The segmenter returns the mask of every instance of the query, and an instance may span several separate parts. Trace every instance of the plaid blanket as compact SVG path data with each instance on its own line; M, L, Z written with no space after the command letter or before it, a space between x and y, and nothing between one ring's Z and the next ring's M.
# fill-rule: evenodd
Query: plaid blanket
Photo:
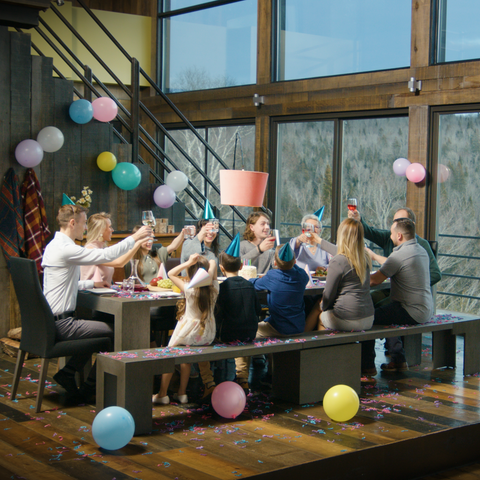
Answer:
M33 168L26 169L25 178L21 189L21 193L23 204L25 231L25 251L28 258L35 260L39 275L43 271L41 265L43 253L47 243L47 239L50 234L48 226L45 207L38 179Z
M0 244L7 262L9 268L9 260L11 256L23 256L24 240L24 230L23 215L18 179L13 168L10 168L5 175L3 181L0 193Z

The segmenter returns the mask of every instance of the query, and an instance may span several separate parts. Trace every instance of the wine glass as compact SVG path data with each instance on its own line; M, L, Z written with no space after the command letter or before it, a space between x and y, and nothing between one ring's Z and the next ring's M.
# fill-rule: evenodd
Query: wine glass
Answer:
M156 221L154 215L152 211L143 211L142 214L142 221L143 225L152 227L152 230L155 225L156 225ZM156 236L152 232L152 237Z
M219 220L215 218L211 219L210 218L209 222L212 223L213 227L211 230L212 233L218 233L219 229Z
M348 210L353 211L355 211L357 208L357 199L355 198L349 198L347 201L347 206Z

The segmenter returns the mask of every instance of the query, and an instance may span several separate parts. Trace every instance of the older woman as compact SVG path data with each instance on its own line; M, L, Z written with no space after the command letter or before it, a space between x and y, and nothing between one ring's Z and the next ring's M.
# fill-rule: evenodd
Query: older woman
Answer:
M89 216L87 224L87 243L84 247L90 249L103 248L107 247L112 238L112 234L114 230L111 223L110 214L103 212ZM120 268L125 266L141 246L142 242L136 242L133 248L128 252L122 256L111 262L100 265L95 265L81 266L81 280L105 281L111 284L115 268Z
M290 240L290 245L296 256L296 262L299 267L304 268L307 264L309 269L314 271L318 267L327 267L331 256L336 254L336 246L325 240L320 237L322 229L322 225L317 216L312 214L307 214L302 219L301 223L304 233Z

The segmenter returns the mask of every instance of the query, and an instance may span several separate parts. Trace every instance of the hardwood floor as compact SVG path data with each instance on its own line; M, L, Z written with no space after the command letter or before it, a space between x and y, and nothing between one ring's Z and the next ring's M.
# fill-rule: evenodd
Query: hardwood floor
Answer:
M21 396L14 402L8 400L15 359L4 355L0 357L0 479L135 479L218 479L264 475L274 471L272 478L280 478L280 470L325 459L341 460L343 455L356 452L371 452L373 447L396 444L400 446L424 435L479 423L479 379L477 375L464 377L452 369L431 371L429 338L424 336L423 363L403 374L377 374L377 384L363 384L359 412L351 421L341 424L330 421L320 403L300 406L277 401L264 393L248 399L247 408L241 416L234 420L223 419L207 408L196 404L160 406L153 407L154 430L151 435L134 437L126 447L114 452L101 450L93 440L91 428L96 412L94 406L69 404L58 386L49 386L45 396L42 413L35 415L34 410L38 359L27 360L19 390ZM480 464L472 464L425 477L429 479L480 479ZM377 365L384 361L381 345L377 341ZM49 369L50 381L55 370L54 362ZM376 478L389 478L387 472L382 473ZM415 469L407 478L415 478Z

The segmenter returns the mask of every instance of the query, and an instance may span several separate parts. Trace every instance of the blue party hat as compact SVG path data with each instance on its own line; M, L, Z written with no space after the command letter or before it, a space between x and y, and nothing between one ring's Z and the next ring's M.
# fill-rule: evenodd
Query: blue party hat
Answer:
M208 198L205 203L205 208L204 212L203 219L208 220L214 219L215 217L214 213L208 200Z
M240 257L240 235L238 232L228 247L225 251L225 253L233 257Z
M292 249L291 248L289 243L285 243L281 248L279 251L278 255L279 259L283 261L288 262L294 259L294 254Z
M326 206L322 206L321 208L314 212L315 213L313 214L317 216L319 221L323 220L322 219L325 207Z
M70 199L65 193L63 193L62 200L62 206L67 205L75 205L75 202Z

